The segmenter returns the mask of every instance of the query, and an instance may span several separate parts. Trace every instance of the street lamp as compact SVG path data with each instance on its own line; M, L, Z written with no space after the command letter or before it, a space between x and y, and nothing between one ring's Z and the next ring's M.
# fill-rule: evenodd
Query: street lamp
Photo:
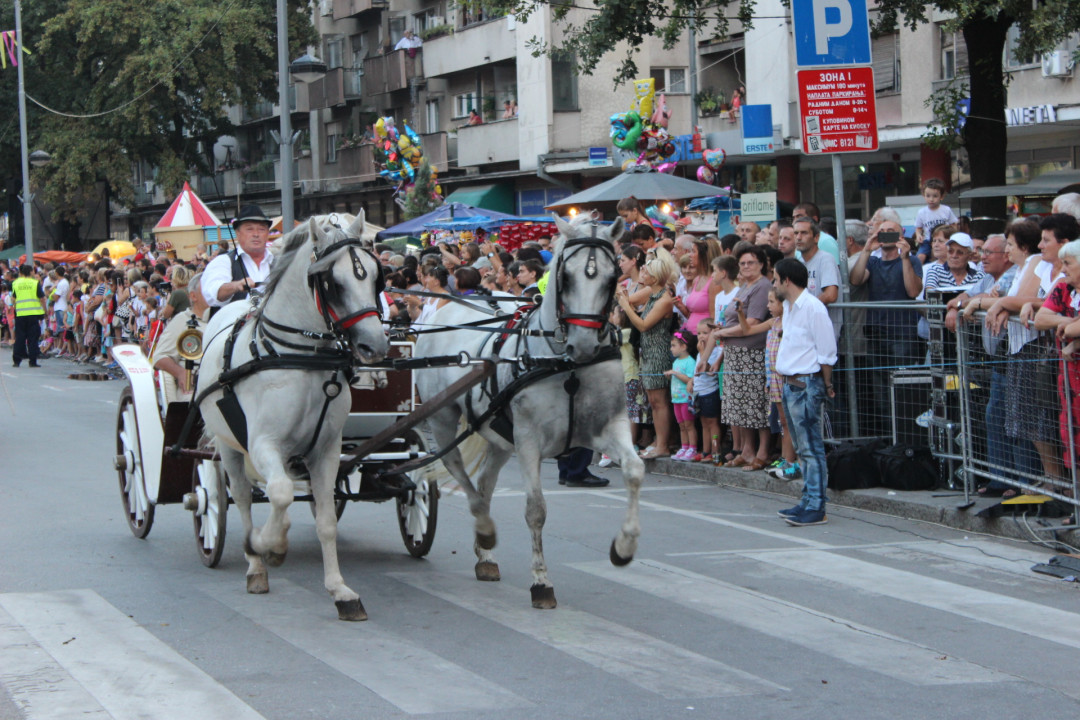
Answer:
M22 195L25 253L28 263L33 264L32 207L32 196L30 192L29 163L24 76L21 16L21 0L15 0L14 5L16 40L16 48L18 87L18 96L22 174L23 184Z
M293 191L293 155L291 150L294 139L292 131L288 93L290 66L288 58L288 27L286 5L286 0L277 0L277 29L280 124L281 196L282 234L290 232L294 224ZM326 66L316 58L306 54L292 63L297 69L298 79L307 82L305 75L314 81L326 73Z
M308 53L306 53L290 63L289 70L293 78L306 84L314 82L323 78L326 74L328 69L326 63Z

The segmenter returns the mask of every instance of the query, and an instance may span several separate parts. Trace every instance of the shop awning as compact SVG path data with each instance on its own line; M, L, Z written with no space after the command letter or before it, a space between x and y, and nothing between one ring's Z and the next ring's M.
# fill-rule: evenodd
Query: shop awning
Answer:
M1028 183L1023 184L1000 186L992 186L972 189L959 193L962 199L989 197L1047 195L1056 195L1075 190L1074 186L1080 185L1080 170L1067 169L1048 172L1038 176Z
M516 211L514 192L511 185L497 184L487 184L460 188L454 191L446 198L446 202L454 202L504 213L512 214Z

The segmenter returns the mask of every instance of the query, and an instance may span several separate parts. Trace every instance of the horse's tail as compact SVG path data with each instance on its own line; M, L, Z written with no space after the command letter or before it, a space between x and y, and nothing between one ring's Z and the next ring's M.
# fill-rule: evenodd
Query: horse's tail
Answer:
M480 433L472 433L455 448L461 457L462 462L469 477L475 477L488 457L490 444ZM440 461L428 465L421 470L424 479L438 483L441 489L448 492L453 492L458 489L456 481ZM459 419L458 428L458 434L465 432L467 428L467 421L464 415Z

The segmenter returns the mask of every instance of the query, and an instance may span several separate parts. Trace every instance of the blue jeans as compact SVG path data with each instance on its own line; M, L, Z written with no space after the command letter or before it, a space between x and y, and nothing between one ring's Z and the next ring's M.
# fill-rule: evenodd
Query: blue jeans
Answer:
M799 388L785 382L782 391L783 403L788 426L796 445L804 480L801 506L812 511L824 510L826 501L825 493L828 481L823 436L823 410L826 396L823 378L818 375L796 377L806 383L806 388Z

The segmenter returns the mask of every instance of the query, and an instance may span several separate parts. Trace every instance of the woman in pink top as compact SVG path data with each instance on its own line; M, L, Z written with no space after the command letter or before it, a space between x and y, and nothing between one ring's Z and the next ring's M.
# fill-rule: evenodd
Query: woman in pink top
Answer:
M710 268L709 245L703 241L697 239L693 244L693 249L685 256L690 258L689 266L685 271L686 287L684 295L677 301L676 306L681 314L687 318L682 328L695 332L702 319L712 319L713 309L710 300Z

